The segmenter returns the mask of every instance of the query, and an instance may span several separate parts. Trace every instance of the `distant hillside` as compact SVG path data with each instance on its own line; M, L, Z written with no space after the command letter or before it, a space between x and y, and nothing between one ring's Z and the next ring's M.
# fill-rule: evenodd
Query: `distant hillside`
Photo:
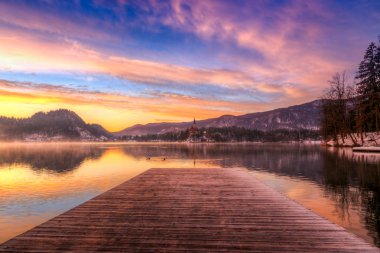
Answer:
M29 118L16 119L14 118L0 117L0 140L14 140L37 141L68 140L77 140L96 141L109 140L114 136L102 127L102 126L94 124L87 124L75 113L71 111L63 109L52 111L46 113L42 112L38 112Z
M282 108L269 111L247 114L239 116L226 115L216 118L197 121L198 127L205 128L213 127L217 128L234 126L266 131L282 129L295 130L299 129L318 130L321 124L321 100L316 100L311 102L286 108ZM144 125L139 124L125 129L119 132L113 133L117 136L132 135L161 134L171 132L175 132L183 130L191 126L191 122L182 122L180 123L152 123Z

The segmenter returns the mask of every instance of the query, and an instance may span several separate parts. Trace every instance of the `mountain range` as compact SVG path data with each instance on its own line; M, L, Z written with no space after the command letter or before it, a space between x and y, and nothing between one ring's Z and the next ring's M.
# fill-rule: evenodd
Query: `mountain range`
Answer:
M196 121L198 128L205 128L214 127L218 128L223 127L229 127L234 126L265 131L268 131L282 129L295 130L299 129L316 130L320 130L321 120L321 100L316 100L311 102L286 108L281 108L269 111L253 113L237 116L229 115L225 115L215 118ZM191 126L192 122L169 123L163 122L165 123L152 123L144 125L138 124L113 134L116 136L132 136L136 135L159 134L170 132L175 132L183 130Z
M0 140L7 140L46 141L72 140L93 141L105 141L128 135L129 136L153 134L159 134L184 130L188 128L192 125L192 121L175 123L152 123L144 125L138 124L118 132L110 133L100 125L94 124L86 124L75 112L64 109L61 109L45 113L40 111L29 118L21 118L21 119L5 117L0 117ZM311 102L286 108L282 108L264 112L252 113L238 116L228 115L224 115L220 117L197 121L198 128L207 128L212 127L217 128L234 126L265 131L282 129L295 130L301 129L316 130L320 129L321 115L321 100L316 100Z

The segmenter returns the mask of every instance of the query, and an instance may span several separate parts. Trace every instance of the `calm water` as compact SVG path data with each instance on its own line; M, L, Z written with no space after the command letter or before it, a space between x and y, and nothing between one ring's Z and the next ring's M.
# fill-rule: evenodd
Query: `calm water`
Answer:
M152 167L238 167L245 168L262 181L285 195L333 222L342 226L379 247L380 181L380 155L354 154L348 149L324 148L312 145L236 144L0 144L0 243L33 227L111 188Z

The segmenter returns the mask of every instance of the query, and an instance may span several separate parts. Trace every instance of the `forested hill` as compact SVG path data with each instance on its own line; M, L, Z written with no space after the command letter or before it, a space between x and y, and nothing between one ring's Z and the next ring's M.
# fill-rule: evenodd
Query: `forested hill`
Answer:
M99 141L111 139L113 136L101 126L96 124L87 124L75 113L71 111L63 109L52 111L46 113L42 112L38 112L29 118L22 118L20 119L4 117L0 117L0 140L6 140L46 141L57 140L78 140Z
M240 127L253 130L270 131L282 129L293 130L305 129L306 130L319 130L321 125L321 100L316 100L311 102L286 108L282 108L264 112L253 113L239 116L226 115L216 118L197 121L197 125L201 128L207 128ZM153 134L160 134L172 132L179 132L186 129L191 126L192 122L183 122L179 123L154 123L143 125L137 125L127 128L120 132L114 133L117 136L131 136Z

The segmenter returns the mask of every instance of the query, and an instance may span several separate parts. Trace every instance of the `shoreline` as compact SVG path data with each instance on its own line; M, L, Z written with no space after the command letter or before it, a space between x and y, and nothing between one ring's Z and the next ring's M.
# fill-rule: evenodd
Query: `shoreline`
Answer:
M3 144L29 144L33 145L38 144L82 144L80 145L87 144L96 144L100 145L105 144L109 145L132 144L185 144L196 145L200 144L204 145L213 144L296 144L319 145L323 145L323 141L289 141L267 142L253 142L245 141L237 142L239 141L229 142L189 142L185 141L179 142L171 141L173 142L167 141L74 141L67 140L63 141L0 141L0 145Z
M353 142L351 138L348 136L342 139L340 136L337 140L328 139L330 140L325 140L323 144L324 145L331 147L349 147L354 148L359 147L357 148L364 147L380 147L380 133L374 132L369 132L364 134L363 141L361 139L360 134L356 133L353 133L352 136L356 139L355 141L356 143Z

